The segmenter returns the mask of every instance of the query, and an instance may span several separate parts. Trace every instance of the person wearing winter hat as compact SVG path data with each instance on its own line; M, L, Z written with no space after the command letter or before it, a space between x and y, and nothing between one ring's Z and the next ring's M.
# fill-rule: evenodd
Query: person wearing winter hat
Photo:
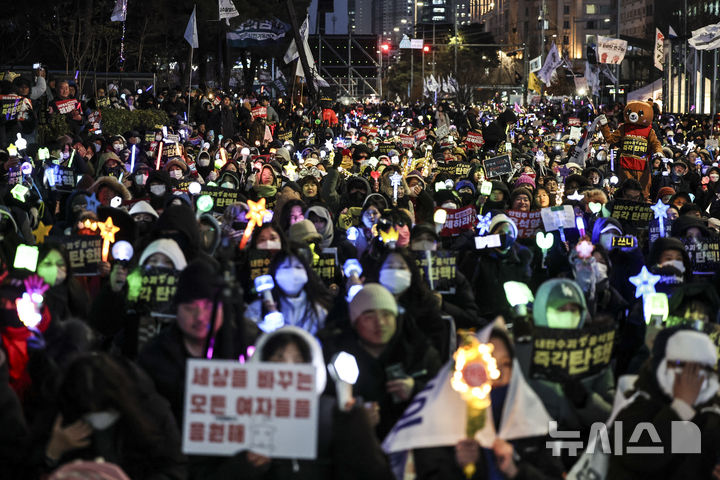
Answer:
M508 204L510 197L510 191L503 181L492 181L492 188L490 196L480 195L478 202L481 207L481 213L484 214L493 210L505 210Z
M300 246L306 246L312 243L316 243L321 242L323 237L317 231L314 224L309 220L304 219L291 224L288 233L288 237L291 243Z
M175 180L176 183L180 181L188 172L188 167L186 163L179 157L173 157L167 161L163 169L167 171L171 178Z
M526 188L521 186L514 189L510 196L510 209L523 212L529 212L531 208L533 198L532 194L530 190Z
M150 243L143 251L139 260L139 264L144 268L158 267L163 268L168 268L181 271L186 267L187 263L184 255L182 251L174 240L166 238L161 238Z
M624 443L650 424L654 429L650 431L661 436L664 448L658 453L623 452L623 455L611 455L606 478L624 480L659 477L668 478L716 478L720 436L717 427L720 417L718 413L718 398L717 349L707 334L681 327L671 327L660 331L654 341L651 358L642 368L627 401L615 418L616 425L622 422L622 434ZM689 422L683 426L680 421Z
M674 189L669 186L659 188L657 193L656 200L661 200L665 205L669 204L671 199L676 193Z
M134 220L139 232L140 236L142 236L150 232L154 223L159 217L157 212L150 204L143 200L135 203L130 209L129 214Z
M373 421L378 438L384 438L408 406L413 396L424 388L428 380L434 376L440 366L440 359L436 350L428 342L427 338L419 332L414 323L405 321L405 316L401 315L394 296L389 290L377 283L367 283L353 298L348 307L351 330L338 331L323 339L323 347L327 357L331 357L335 352L345 351L355 356L359 367L359 377L353 388L353 393L374 404L375 414Z
M123 202L129 201L131 199L131 195L128 189L114 177L110 176L104 176L99 178L90 186L89 191L96 194L98 201L104 206L110 206L113 198L120 197Z
M514 183L514 188L516 189L519 187L524 186L532 190L536 189L536 184L533 178L528 175L523 173Z

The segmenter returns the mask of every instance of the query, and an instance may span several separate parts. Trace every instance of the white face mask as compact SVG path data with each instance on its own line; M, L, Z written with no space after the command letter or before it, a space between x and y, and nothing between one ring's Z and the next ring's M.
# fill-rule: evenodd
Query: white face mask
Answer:
M178 179L182 178L182 171L178 169L177 169L169 171L169 174L171 178Z
M93 145L95 152L99 152L101 149L101 145L97 143L94 143Z
M549 328L568 329L574 329L579 325L581 317L579 311L560 311L552 307L548 307L546 313L546 317Z
M231 182L225 182L221 184L221 188L232 189L236 188L235 187L235 185Z
M720 181L720 175L715 174L711 174L710 176L709 174L709 180L712 182L718 182L719 179Z
M257 249L260 250L280 250L281 248L281 241L279 240L269 240L267 241L259 242L257 245Z
M137 185L145 185L146 182L148 178L148 175L147 175L140 174L135 176L135 180Z
M395 295L403 294L411 285L411 275L410 271L402 269L396 269L384 268L380 271L379 280L380 284L387 288L392 293Z
M114 143L113 145L113 149L117 152L121 151L123 148L123 144L119 143Z
M672 266L683 274L685 273L685 267L684 263L680 260L670 260L672 261L667 261L660 265L661 267L666 266Z
M663 392L670 397L674 399L673 392L676 375L682 372L682 368L668 368L667 363L667 359L663 359L656 371L656 377L660 387ZM694 405L698 405L706 402L712 398L717 392L719 386L717 374L712 374L708 376L706 371L701 370L700 375L705 377L697 399Z
M165 194L166 190L166 189L165 185L159 185L155 184L157 185L151 185L150 188L150 192L155 195L157 196L161 196Z
M206 156L202 156L204 157L199 158L197 162L199 166L203 167L207 167L210 163L210 158Z
M278 269L275 274L275 280L277 284L284 293L289 296L294 296L299 294L308 281L307 273L303 267L299 265L296 267L290 267L284 266Z
M106 411L96 412L86 414L82 417L86 422L91 425L94 430L104 430L116 423L120 416L118 412L113 410Z

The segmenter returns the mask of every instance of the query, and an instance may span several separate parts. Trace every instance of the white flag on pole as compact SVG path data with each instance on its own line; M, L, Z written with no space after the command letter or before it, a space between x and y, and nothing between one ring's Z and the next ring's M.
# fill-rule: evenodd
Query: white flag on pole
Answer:
M664 42L665 38L661 31L656 28L655 44L654 53L654 66L662 71L664 68Z
M193 48L199 48L197 28L196 13L196 6L195 6L186 28L184 35L184 37L189 44Z
M218 5L219 9L219 20L225 20L227 25L229 25L229 19L239 16L239 13L234 5L233 0L220 0Z
M123 22L126 20L127 6L127 0L117 0L115 6L111 15L111 22L117 22L115 21Z
M688 42L691 46L697 50L706 50L720 48L720 23L717 24L709 25L696 30L692 31L692 35Z
M559 55L556 44L555 45L554 41L544 63L541 68L538 72L537 75L540 80L547 85L551 84L551 78L553 73L563 62Z
M608 64L620 64L623 60L626 53L628 44L626 40L598 35L597 38L596 54L599 63Z

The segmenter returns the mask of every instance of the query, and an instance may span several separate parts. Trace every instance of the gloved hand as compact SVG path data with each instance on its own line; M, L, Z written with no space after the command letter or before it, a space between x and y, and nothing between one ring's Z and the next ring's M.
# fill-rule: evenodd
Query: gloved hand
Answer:
M608 124L607 117L603 114L602 114L597 117L599 124L603 126Z

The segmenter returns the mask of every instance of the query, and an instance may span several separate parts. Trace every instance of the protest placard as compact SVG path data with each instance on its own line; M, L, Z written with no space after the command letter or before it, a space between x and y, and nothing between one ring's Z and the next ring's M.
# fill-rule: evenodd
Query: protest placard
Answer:
M583 378L597 374L609 365L613 349L615 334L615 328L613 324L588 325L580 329L565 329L538 327L534 328L532 338L533 347L530 373L532 378L555 380L568 377Z
M54 237L53 240L57 240L64 245L67 251L70 262L70 267L74 276L93 276L98 275L98 265L101 260L102 243L103 241L100 236L90 235L77 235L73 236L68 236Z
M599 63L616 65L621 63L627 50L628 43L626 40L598 35L597 38L596 55Z
M443 139L449 135L450 131L449 132L449 127L446 125L441 125L435 129L436 139L439 141Z
M515 210L507 210L506 215L514 220L518 230L518 238L534 238L535 234L539 231L542 223L541 211L536 211L526 212Z
M615 199L613 209L611 216L623 222L636 228L649 228L649 222L654 218L654 214L649 205L644 203L623 199Z
M312 365L261 362L240 364L236 361L189 359L187 364L182 445L183 454L229 456L245 450L273 458L313 459L317 456L318 398L315 387L315 371Z
M263 275L269 274L269 266L274 253L268 250L261 250L256 248L248 249L249 278L252 283L256 277Z
M413 135L415 139L416 142L422 142L426 140L426 133L424 129L420 129L416 131L415 131Z
M182 151L182 146L176 143L168 143L164 145L163 153L167 158L182 156L183 152Z
M492 178L510 174L513 170L510 155L503 155L483 160L483 165L487 177Z
M481 132L477 131L468 131L466 139L466 144L468 148L482 148L485 142Z
M337 251L337 247L323 248L318 254L317 258L313 262L312 268L315 272L323 281L327 285L335 283L338 263Z
M579 118L575 117L571 117L569 118L568 119L568 126L576 126L576 127L581 125L581 122Z
M76 182L76 178L72 169L61 165L46 165L44 176L47 184L52 190L59 191L70 192L75 188Z
M540 213L545 231L548 232L558 230L561 226L566 229L576 228L575 217L573 207L569 205L559 205L561 206L548 207L541 209Z
M429 285L431 290L443 294L454 294L456 290L456 257L454 252L442 250L436 251L412 251L418 266L425 282Z
M638 246L637 238L633 236L613 236L611 242L611 248L632 249L637 248Z
M8 185L16 185L22 181L22 174L20 165L16 165L8 169L8 174L7 181Z
M378 145L377 148L379 155L388 155L391 150L395 150L397 148L396 147L393 143L385 142Z
M362 126L361 127L361 132L366 135L375 136L379 135L378 134L378 128L377 126L369 125L364 125Z
M174 317L174 312L172 306L172 302L176 292L179 276L179 272L173 269L162 267L152 267L142 269L142 285L138 299L138 303L149 310L153 316L161 316Z
M685 249L689 255L694 274L703 275L713 275L720 270L720 238L713 236L712 237L684 238L682 240L685 245Z
M445 223L439 233L440 236L445 237L459 235L461 232L473 229L476 222L476 211L473 205L459 209L444 209L447 214Z
M465 162L454 162L455 169L454 170L454 175L459 178L466 178L473 166L469 163Z
M202 190L203 194L206 194L213 198L214 203L213 206L213 211L223 213L226 207L239 201L239 191L234 189L203 185Z
M412 149L415 145L415 138L411 135L406 135L402 134L404 135L400 135L400 140L403 147L404 148Z
M267 118L267 108L262 106L259 106L252 108L251 113L253 119L260 118Z
M648 240L651 246L660 236L660 227L658 219L653 218L649 223ZM665 233L665 237L671 237L672 227L674 221L664 217L663 221Z
M360 222L360 214L362 210L362 207L348 207L347 211L341 212L338 216L338 220L337 224L340 229L345 230L353 226L358 226Z

